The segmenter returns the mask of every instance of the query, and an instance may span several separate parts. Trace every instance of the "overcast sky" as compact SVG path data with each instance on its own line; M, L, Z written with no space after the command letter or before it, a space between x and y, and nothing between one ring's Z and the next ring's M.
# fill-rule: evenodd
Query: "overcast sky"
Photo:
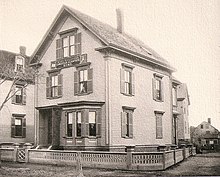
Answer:
M31 55L37 46L63 4L70 6L82 12L98 19L115 27L116 27L116 17L115 8L121 8L124 13L124 21L125 31L140 39L156 51L173 65L178 70L174 75L182 82L187 83L191 102L190 109L190 125L196 126L203 121L207 121L208 117L212 118L212 124L220 130L220 0L124 0L46 0L0 0L0 49L2 49L14 52L19 52L19 46L23 45L27 47L27 54Z

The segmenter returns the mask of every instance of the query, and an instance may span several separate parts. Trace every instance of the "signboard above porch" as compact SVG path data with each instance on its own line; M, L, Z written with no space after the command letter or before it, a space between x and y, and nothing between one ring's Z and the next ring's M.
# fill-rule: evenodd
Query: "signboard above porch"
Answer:
M87 54L84 54L80 55L75 55L67 58L59 59L55 60L57 61L52 61L51 64L51 69L58 69L75 66L76 64L80 64L88 62L87 61Z

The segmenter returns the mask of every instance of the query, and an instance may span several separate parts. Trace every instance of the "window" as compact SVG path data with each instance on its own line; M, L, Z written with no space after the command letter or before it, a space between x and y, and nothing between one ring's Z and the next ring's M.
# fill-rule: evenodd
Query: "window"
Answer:
M163 76L155 74L154 73L154 77L152 82L153 84L153 99L157 101L163 101L164 99L163 88L163 84L162 80Z
M135 89L134 91L135 88L134 87L134 74L132 73L133 69L133 67L132 66L128 66L124 64L123 63L123 68L121 70L121 93L127 95L134 95L135 91L134 93Z
M89 136L96 136L96 112L94 111L90 112L89 113Z
M76 129L77 137L80 137L82 134L82 116L81 112L76 112Z
M156 123L156 139L162 139L163 137L163 130L162 117L164 113L165 112L155 111Z
M93 92L93 69L86 67L82 67L84 68L78 68L78 71L75 71L74 74L74 94L77 95L81 95L91 93Z
M11 120L11 137L16 138L25 138L26 136L26 120L24 116L20 115L13 115L12 119Z
M71 112L72 113L67 113L67 137L72 137L73 123L73 113Z
M127 109L125 108L121 114L121 120L122 128L121 126L122 137L125 138L133 138L133 114L134 108L132 109Z
M61 35L61 38L56 40L56 57L57 59L61 59L66 57L70 57L74 55L80 55L81 53L81 33L68 33L70 34Z
M13 90L12 95L13 93L12 102L14 104L24 104L25 106L26 102L26 88L22 87L24 86L17 85L13 87Z
M16 56L15 61L15 71L23 72L24 70L24 65L25 59L21 56Z
M174 88L173 86L172 91L173 105L173 106L177 106L177 90L175 86Z
M201 125L201 129L203 129L203 125Z
M62 90L63 78L62 74L53 74L55 73L52 74L48 77L46 79L46 97L49 98L58 98L62 96Z

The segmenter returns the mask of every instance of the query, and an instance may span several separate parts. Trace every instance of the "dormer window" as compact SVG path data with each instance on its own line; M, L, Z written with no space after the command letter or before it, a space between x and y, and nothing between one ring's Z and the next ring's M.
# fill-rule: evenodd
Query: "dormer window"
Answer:
M21 56L16 56L15 61L15 71L18 72L23 72L24 71L24 67L25 59Z
M76 31L70 33L60 34L60 39L57 39L56 44L56 58L59 59L70 57L76 55L80 55L81 53L81 33L76 33Z

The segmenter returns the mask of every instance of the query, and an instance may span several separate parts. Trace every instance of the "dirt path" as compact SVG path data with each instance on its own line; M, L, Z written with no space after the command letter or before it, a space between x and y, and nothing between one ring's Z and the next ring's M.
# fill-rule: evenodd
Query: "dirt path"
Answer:
M116 170L114 171L102 169L94 169L84 168L83 173L86 177L103 176L136 176L140 177L149 176L183 176L181 175L188 176L203 176L207 175L212 176L216 175L220 176L220 153L216 154L212 153L213 154L203 154L188 158L188 159L166 170L167 171L150 172L140 171L142 172L130 171L124 171ZM3 162L0 171L0 176L7 177L62 177L77 176L77 172L75 167L67 166L62 166L42 165L19 163L7 163Z

